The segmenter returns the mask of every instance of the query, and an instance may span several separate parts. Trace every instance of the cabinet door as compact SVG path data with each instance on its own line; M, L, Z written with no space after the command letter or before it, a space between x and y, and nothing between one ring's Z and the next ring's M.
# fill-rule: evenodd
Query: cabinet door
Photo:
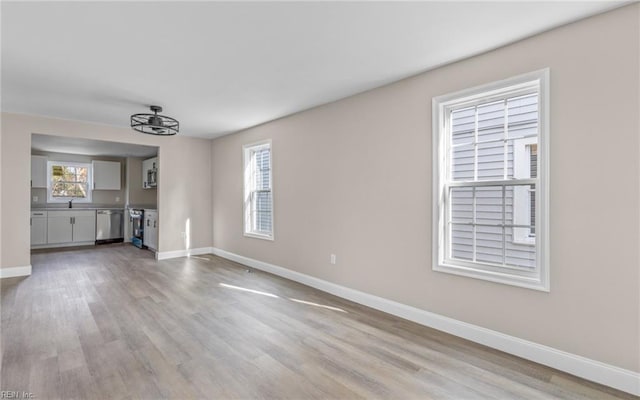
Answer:
M72 242L72 216L49 216L47 220L47 243L51 244L64 243Z
M81 213L74 217L73 232L73 242L82 242L95 241L96 237L96 225L95 212Z
M93 186L94 190L121 190L121 173L120 169L121 165L120 162L102 161L95 160L92 161L93 171Z
M145 189L149 188L147 181L147 172L150 168L151 170L151 164L152 166L150 159L148 160L143 160L142 163L142 187Z
M155 186L150 186L148 180L148 171L153 169L155 162L156 174L156 184L158 177L159 172L158 163L158 158L154 157L146 160L143 160L142 165L142 180L144 189L149 189L157 187Z
M157 224L157 213L153 211L145 211L145 222L143 240L144 245L150 248L150 249L157 250L157 239L158 235L157 233L158 229Z
M46 172L47 164L47 157L41 156L31 156L31 187L36 188L47 188L47 170Z
M150 226L152 226L151 224L151 220L148 213L146 211L144 215L143 234L143 243L145 246L149 246L150 240L152 235Z
M40 217L31 217L31 245L41 245L47 243L47 219L44 215Z
M153 213L151 216L151 221L150 226L151 224L152 239L150 242L150 247L155 250L157 250L158 246L158 232L157 217L157 213Z

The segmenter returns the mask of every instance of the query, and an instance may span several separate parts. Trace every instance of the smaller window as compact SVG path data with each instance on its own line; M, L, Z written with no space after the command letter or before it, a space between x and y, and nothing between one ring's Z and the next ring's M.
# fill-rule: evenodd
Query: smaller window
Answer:
M271 157L271 141L266 141L255 144L243 146L244 170L244 235L252 237L273 240L273 203L272 188Z
M92 193L91 189L92 185L92 171L90 163L83 163L47 161L47 182L48 202L66 202L70 201L83 202L91 202Z

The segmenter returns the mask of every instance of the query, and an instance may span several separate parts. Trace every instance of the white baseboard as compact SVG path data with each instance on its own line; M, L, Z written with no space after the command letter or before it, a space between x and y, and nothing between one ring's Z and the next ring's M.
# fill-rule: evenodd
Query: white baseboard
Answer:
M26 266L10 267L4 268L0 268L0 278L10 278L15 277L28 276L32 274L32 268L31 264Z
M410 306L339 285L278 266L242 256L216 248L211 248L211 253L230 260L292 280L381 311L478 343L566 372L570 374L632 394L640 396L640 373L625 369L505 334Z
M156 252L156 260L163 260L182 257L187 257L196 255L209 254L213 252L211 247L204 247L202 248L198 248L186 250L181 250L162 252Z
M63 243L51 244L33 245L31 246L31 250L42 249L57 248L72 247L91 246L95 246L95 241L84 241L82 242L75 242Z

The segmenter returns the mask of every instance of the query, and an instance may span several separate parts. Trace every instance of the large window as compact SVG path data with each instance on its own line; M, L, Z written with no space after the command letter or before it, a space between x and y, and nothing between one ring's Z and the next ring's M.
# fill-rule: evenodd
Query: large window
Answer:
M76 202L91 202L92 189L92 171L90 163L79 163L69 162L47 161L47 189L49 202L66 202L72 200Z
M273 207L271 157L271 141L266 141L254 144L243 146L244 170L244 234L247 236L273 240Z
M549 290L547 194L548 178L548 70L542 70L491 84L435 98L433 102L434 136L434 270L542 290Z

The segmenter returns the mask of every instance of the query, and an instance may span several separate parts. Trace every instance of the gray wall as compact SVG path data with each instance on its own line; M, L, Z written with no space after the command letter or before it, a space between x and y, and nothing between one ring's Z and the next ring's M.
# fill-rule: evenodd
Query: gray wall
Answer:
M157 206L157 188L144 189L142 186L142 161L148 158L141 158L129 157L126 159L127 169L127 179L129 183L127 197L128 197L127 202L129 205L142 206Z
M636 4L559 28L479 56L448 65L390 85L218 139L213 141L213 239L217 248L276 265L385 298L634 371L640 371L640 255L637 248L640 241L640 128L638 119L640 78L640 7ZM551 291L547 293L432 271L432 172L431 101L434 97L547 67L551 70L550 183ZM242 145L272 138L273 154L274 242L242 236ZM337 265L330 265L329 254L337 254Z

